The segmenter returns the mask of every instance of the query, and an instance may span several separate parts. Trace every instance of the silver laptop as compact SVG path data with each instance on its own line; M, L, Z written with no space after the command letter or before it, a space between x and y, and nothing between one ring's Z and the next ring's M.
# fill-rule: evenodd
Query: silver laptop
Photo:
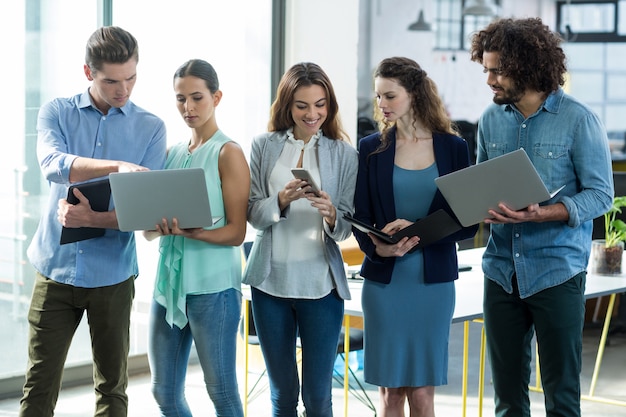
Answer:
M515 210L522 209L530 205L548 200L556 195L563 187L552 192L548 191L529 158L524 149L514 151L452 173L436 178L435 183L461 223L465 227L479 223L489 216L488 209L498 210L498 204L503 203Z
M109 177L111 192L116 212L120 231L151 230L165 218L171 223L172 218L178 218L179 227L184 228L209 227L222 217L213 218L211 214L204 171L200 168L189 168L117 173L111 173Z

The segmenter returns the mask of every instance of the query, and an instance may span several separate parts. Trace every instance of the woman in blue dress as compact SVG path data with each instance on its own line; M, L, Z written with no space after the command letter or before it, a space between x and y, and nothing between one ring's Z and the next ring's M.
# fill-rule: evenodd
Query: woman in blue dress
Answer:
M477 225L459 231L424 248L419 246L419 236L404 238L396 244L387 244L373 236L355 230L355 235L365 256L361 273L365 279L362 298L365 328L364 375L367 382L380 387L381 416L404 416L405 401L409 402L410 416L434 417L434 387L447 384L448 338L455 302L454 280L459 277L455 242L474 236ZM470 166L468 146L456 133L439 96L435 84L415 61L400 56L383 60L375 70L374 79L377 106L375 115L380 131L361 140L359 146L359 167L355 197L355 217L390 234L439 209L453 213L434 183L436 177Z

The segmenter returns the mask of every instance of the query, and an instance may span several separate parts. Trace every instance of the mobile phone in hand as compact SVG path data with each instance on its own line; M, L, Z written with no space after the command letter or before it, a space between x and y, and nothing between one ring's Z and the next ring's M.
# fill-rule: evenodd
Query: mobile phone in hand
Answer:
M305 181L309 184L310 188L310 192L311 192L317 196L319 196L320 188L315 182L308 170L301 168L293 168L291 171L295 178Z

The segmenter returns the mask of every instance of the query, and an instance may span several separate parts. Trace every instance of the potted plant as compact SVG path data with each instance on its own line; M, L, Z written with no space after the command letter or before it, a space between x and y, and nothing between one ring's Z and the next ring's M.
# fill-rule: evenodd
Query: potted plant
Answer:
M626 207L626 196L615 196L613 202L612 207L604 215L605 240L597 240L592 243L592 273L608 275L620 274L624 247L624 241L626 241L626 223L620 219L616 218L617 214L622 212L622 208Z

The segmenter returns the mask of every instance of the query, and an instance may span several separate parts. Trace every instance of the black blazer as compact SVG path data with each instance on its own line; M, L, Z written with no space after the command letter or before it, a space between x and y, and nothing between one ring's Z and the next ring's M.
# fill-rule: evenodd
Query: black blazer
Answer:
M397 218L395 208L392 182L396 143L395 128L390 132L390 145L385 151L370 155L380 144L380 132L359 140L359 166L355 196L355 218L380 228ZM423 249L425 274L425 282L430 283L453 281L458 278L458 262L456 254L456 241L473 237L478 229L478 224L461 230ZM432 133L435 158L440 176L469 166L470 162L467 143L461 138L453 135ZM383 283L390 283L395 261L395 257L380 257L375 252L375 247L368 235L352 228L361 249L365 254L361 274L364 278ZM429 214L441 208L456 217L441 193L437 190L429 209Z

